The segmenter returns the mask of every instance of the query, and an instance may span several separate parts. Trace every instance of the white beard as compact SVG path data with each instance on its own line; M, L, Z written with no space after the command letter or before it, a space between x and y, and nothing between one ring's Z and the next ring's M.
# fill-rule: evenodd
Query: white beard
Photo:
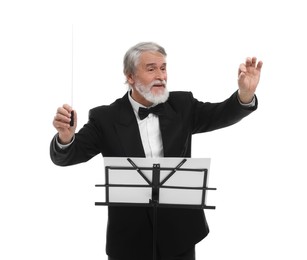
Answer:
M169 92L167 89L166 81L165 80L161 81L160 80L156 80L147 85L144 85L139 82L136 82L135 85L136 90L148 101L154 104L155 105L166 102L169 96ZM164 86L163 90L156 94L154 94L151 92L151 88L155 85L160 85L158 84L164 85Z

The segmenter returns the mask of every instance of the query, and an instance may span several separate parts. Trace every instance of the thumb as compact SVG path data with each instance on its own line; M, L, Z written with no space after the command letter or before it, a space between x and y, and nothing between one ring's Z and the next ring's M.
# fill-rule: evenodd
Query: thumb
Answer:
M238 77L238 80L239 84L243 82L246 76L245 72L241 72Z

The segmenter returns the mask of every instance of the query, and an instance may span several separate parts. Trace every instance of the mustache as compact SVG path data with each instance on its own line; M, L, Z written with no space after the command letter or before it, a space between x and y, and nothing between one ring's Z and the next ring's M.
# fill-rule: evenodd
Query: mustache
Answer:
M167 83L165 80L154 80L154 81L150 83L150 87L153 87L155 85L161 85L165 87L166 87Z

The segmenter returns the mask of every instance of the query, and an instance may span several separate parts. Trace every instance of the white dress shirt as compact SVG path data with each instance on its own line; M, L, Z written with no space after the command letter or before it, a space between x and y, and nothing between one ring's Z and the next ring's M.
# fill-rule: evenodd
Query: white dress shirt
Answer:
M138 115L138 111L139 107L145 107L134 100L129 93L129 100L131 104L136 117L139 128L141 138L146 158L147 157L155 158L160 157L164 157L163 150L162 137L160 129L159 118L157 115L150 113L145 119L141 120Z

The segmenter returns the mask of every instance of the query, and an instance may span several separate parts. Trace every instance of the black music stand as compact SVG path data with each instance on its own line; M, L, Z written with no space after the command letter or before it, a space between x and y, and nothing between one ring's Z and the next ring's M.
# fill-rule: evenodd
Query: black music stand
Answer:
M206 206L206 190L216 190L216 188L207 188L210 159L172 158L105 158L105 184L97 184L96 187L105 187L105 202L95 202L95 206L134 206L153 207L153 260L156 260L157 234L157 213L158 207L169 207L199 209L215 209L215 206Z

